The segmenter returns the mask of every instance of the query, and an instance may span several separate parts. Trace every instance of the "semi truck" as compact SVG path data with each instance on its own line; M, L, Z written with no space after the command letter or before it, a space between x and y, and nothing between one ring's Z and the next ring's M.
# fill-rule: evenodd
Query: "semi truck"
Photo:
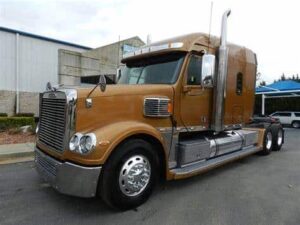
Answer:
M284 131L280 123L256 122L251 118L253 113L257 64L256 54L250 49L227 42L227 19L231 12L227 9L222 18L222 29L220 38L205 33L194 33L147 45L123 56L122 63L126 66L118 72L118 83L114 85L106 85L105 76L100 76L99 83L93 87L61 87L56 89L48 85L48 90L41 94L40 105L40 117L35 148L35 164L40 175L60 193L86 198L99 196L111 207L123 210L134 208L144 203L149 197L158 181L183 179L200 174L212 169L255 153L262 155L267 155L274 151L280 150L284 142Z

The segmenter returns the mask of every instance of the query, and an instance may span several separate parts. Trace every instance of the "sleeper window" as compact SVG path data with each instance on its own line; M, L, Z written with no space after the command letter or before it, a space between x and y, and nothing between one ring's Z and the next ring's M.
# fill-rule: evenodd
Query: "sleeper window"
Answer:
M243 74L239 72L237 75L236 84L236 94L238 95L242 95L243 87Z

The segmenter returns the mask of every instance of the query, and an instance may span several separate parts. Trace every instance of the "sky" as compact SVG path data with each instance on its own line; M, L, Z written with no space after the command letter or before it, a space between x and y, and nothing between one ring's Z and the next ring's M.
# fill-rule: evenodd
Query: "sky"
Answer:
M58 1L52 0L0 0L0 26L19 30L91 47L99 47L116 41L120 38L124 39L134 36L138 36L146 42L149 33L153 42L172 37L195 32L209 32L211 0L150 0L89 0L83 1L75 0L71 1L63 0ZM258 62L258 71L262 74L260 78L268 83L272 83L274 79L279 79L283 72L287 76L294 74L300 74L300 43L300 12L300 1L292 0L213 0L213 7L211 29L212 35L220 36L222 14L229 7L232 11L228 21L228 41L251 49L257 54Z

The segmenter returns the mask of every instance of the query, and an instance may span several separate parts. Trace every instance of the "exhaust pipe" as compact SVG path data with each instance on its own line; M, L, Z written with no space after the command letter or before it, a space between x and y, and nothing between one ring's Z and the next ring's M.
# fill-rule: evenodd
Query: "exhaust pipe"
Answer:
M230 8L229 10L225 11L222 17L221 40L220 46L219 49L219 56L218 73L216 79L216 84L214 96L214 106L213 104L214 109L213 110L214 114L212 124L212 128L215 132L219 132L224 130L224 106L226 95L226 89L227 67L228 56L227 39L227 20L231 12Z

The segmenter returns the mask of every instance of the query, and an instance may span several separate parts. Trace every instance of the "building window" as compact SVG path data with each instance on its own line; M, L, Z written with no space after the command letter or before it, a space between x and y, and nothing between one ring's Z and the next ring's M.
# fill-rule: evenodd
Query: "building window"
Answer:
M138 49L139 48L131 45L125 44L123 46L123 54L126 54L134 51Z

